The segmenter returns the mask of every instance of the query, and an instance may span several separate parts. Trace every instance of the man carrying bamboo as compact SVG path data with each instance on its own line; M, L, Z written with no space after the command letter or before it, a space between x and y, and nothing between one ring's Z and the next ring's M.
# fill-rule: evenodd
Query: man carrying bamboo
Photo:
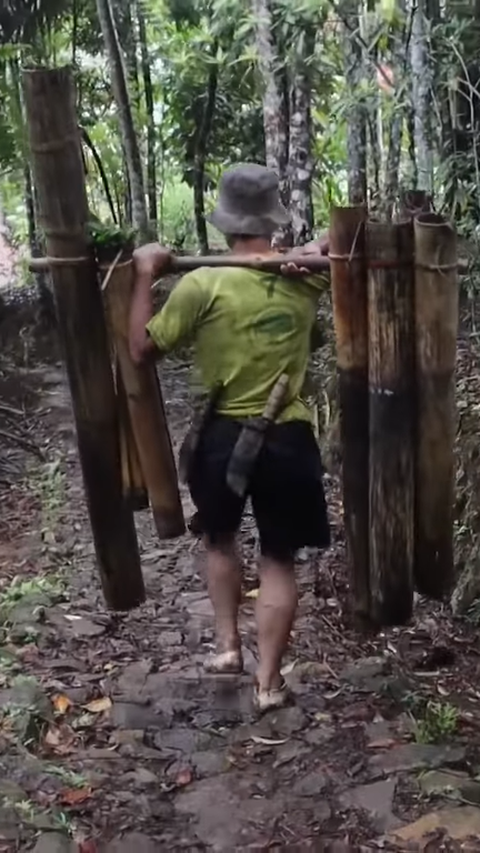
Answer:
M162 310L153 317L151 288L153 280L169 272L170 251L157 244L141 247L134 255L136 278L131 310L130 351L135 362L167 353L186 340L194 343L196 367L206 390L218 389L215 410L203 426L198 444L189 463L188 482L207 548L208 587L215 615L217 653L205 662L206 669L218 673L239 673L244 668L237 620L241 594L241 572L235 542L246 500L230 488L227 475L240 437L253 421L258 421L281 377L287 387L274 423L267 429L247 486L260 538L260 589L256 607L259 659L255 689L255 703L260 712L282 706L289 698L280 672L298 602L294 566L295 552L304 547L328 547L329 533L319 451L313 432L309 409L300 397L307 367L319 293L318 281L304 276L305 271L289 264L280 277L245 268L203 268L185 275L172 291ZM245 257L269 253L273 234L288 223L288 215L279 200L278 181L274 173L262 166L246 165L227 170L221 181L218 204L210 218L213 225L224 234L230 250ZM305 250L321 253L320 245Z

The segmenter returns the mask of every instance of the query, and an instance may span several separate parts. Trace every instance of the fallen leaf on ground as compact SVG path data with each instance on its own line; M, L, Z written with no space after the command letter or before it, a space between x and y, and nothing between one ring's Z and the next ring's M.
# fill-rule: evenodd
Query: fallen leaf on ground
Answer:
M386 738L379 738L368 743L368 748L371 749L390 748L396 745L397 741L392 738L384 737Z
M68 696L61 694L56 694L52 699L52 703L55 711L60 714L64 715L72 705L72 703Z
M108 710L112 707L112 702L110 698L106 696L93 700L84 706L86 710L90 712L95 714L104 712Z
M43 744L58 754L66 754L72 751L74 748L75 735L71 727L66 724L63 724L59 726L51 726L47 731L43 740Z
M253 599L257 599L259 594L259 588L256 588L246 592L245 597L248 598Z
M74 805L78 805L84 802L92 796L92 789L89 787L81 789L65 789L60 792L58 799L59 803L72 806Z
M314 715L314 719L319 722L330 722L332 718L331 714L330 714L323 712L318 712Z
M175 779L175 784L179 787L184 787L188 785L192 782L193 778L193 774L191 768L185 768L179 772Z
M282 739L274 739L255 735L251 735L251 740L255 743L267 745L280 745L285 744L288 740L288 738Z
M284 666L281 670L281 675L283 676L287 675L291 673L295 667L297 663L297 660L294 661L289 663Z

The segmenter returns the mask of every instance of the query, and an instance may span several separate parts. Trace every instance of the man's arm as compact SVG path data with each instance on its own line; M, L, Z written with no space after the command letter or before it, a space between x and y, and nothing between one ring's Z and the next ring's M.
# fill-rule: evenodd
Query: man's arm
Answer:
M148 334L146 327L153 315L153 305L152 288L153 282L167 272L171 261L171 255L169 250L163 248L158 244L148 244L135 251L133 256L134 272L134 286L130 310L129 331L129 348L132 359L135 364L139 364L159 354L159 350Z

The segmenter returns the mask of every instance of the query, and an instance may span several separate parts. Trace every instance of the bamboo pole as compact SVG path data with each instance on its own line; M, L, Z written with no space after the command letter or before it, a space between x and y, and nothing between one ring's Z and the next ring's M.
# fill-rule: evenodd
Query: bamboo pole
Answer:
M180 274L206 267L212 268L227 267L252 269L275 274L279 274L283 265L290 263L300 265L306 270L305 274L328 275L330 271L330 261L327 256L305 255L299 259L298 253L272 253L267 256L232 255L228 254L204 256L179 256L173 255L169 271L171 275ZM29 258L29 270L36 273L49 270L52 265L68 265L68 259ZM460 259L458 269L460 274L466 274L469 269L468 262ZM158 287L163 281L155 282L154 287Z
M336 337L342 455L344 517L354 613L359 623L368 624L370 609L368 535L368 367L367 286L364 249L366 209L362 207L332 208L330 224L330 247L331 281L334 323Z
M411 221L394 224L369 222L367 226L369 352L370 483L369 487L371 611L374 622L380 625L402 624L411 617L413 598L414 518L414 426L415 420L413 269L413 230Z
M454 228L440 216L433 214L419 215L414 224L416 261L415 278L416 366L418 397L418 438L416 462L416 537L415 578L418 591L431 597L441 598L450 590L454 580L453 539L455 415L454 408L455 385L454 380L458 318L457 243Z
M104 291L112 337L126 394L131 423L143 475L147 487L158 536L163 539L180 536L186 531L179 492L177 475L160 386L154 364L135 366L130 356L128 338L129 315L133 284L133 265L130 257L111 269L111 264L99 264L104 275L110 275L108 284Z
M119 419L123 488L124 494L130 502L133 511L142 511L149 507L148 491L144 479L132 426L126 393L117 359L116 370L116 383Z
M201 256L192 256L172 255L169 273L174 274L181 274L204 267L215 268L229 267L254 269L260 271L274 273L279 273L282 266L289 263L299 263L299 252L282 253L273 251L265 255L240 255L228 254ZM301 256L301 266L308 268L310 273L329 273L330 264L327 256L312 254ZM49 259L31 258L29 262L29 269L34 272L49 270ZM59 265L65 264L65 260L58 260Z
M43 70L25 70L23 79L32 163L39 200L41 223L45 233L48 255L60 258L85 258L82 264L51 267L58 321L66 362L76 426L79 452L102 587L108 606L116 610L126 610L141 603L145 596L133 516L122 492L116 402L100 293L94 264L86 234L88 210L74 100L74 87L69 69Z

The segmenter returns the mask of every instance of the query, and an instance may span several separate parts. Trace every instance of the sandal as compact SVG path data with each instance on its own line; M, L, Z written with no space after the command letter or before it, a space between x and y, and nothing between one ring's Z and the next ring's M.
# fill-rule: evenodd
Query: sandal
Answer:
M220 674L239 674L243 672L243 659L241 651L232 650L213 655L206 659L204 663L204 668L206 672Z
M268 690L261 690L256 683L254 690L254 695L253 699L255 710L261 714L269 711L282 708L290 704L293 700L293 696L283 678L279 687Z

